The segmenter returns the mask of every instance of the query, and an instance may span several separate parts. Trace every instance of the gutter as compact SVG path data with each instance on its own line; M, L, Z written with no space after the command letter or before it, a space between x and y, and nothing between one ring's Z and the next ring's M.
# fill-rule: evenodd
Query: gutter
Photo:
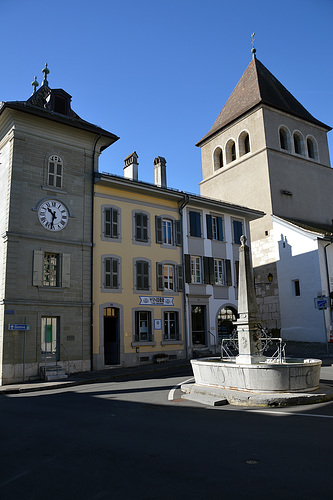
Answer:
M182 239L181 254L183 274L183 312L184 310L183 318L183 322L185 341L185 347L186 359L189 359L188 345L189 337L187 329L187 306L186 302L185 283L185 272L184 249L183 225L183 210L190 200L190 196L188 194L184 194L184 200L179 203L179 211L181 222L181 229Z

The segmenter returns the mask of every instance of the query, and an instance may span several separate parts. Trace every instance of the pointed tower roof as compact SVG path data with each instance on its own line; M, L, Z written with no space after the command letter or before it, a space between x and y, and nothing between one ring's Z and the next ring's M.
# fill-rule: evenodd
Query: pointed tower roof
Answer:
M324 128L331 131L331 128L313 117L300 103L274 76L254 55L254 56L210 130L195 146L201 146L203 142L228 125L249 111L257 105L264 104L297 117Z

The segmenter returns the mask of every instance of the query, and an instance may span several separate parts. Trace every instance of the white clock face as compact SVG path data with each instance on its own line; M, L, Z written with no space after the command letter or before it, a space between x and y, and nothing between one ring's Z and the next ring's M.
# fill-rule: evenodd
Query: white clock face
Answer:
M63 229L67 225L69 216L68 211L64 204L57 200L50 199L43 202L38 209L38 217L41 224L47 229L51 231L58 231Z

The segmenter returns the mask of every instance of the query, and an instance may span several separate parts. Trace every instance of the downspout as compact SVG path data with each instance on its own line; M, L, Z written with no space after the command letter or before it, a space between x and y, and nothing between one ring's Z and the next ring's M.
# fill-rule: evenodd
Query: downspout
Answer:
M185 271L184 248L183 224L183 211L184 207L188 204L190 200L190 196L188 194L184 194L184 199L179 205L179 211L181 223L181 233L182 237L181 254L183 274L183 323L184 331L185 347L186 359L189 359L188 346L187 318L187 307L186 300L185 285L186 287L185 278Z
M331 245L333 242L332 240L331 242L327 243L324 247L325 262L326 272L327 283L329 299L330 301L330 330L332 327L332 312L331 307L330 290L330 286L329 273L327 255L327 247ZM327 331L326 333L326 338L327 350L327 354L329 354L328 342L327 335ZM326 328L326 323L325 326Z
M93 265L94 231L94 195L95 173L95 158L97 143L101 138L103 134L99 134L94 144L92 160L92 189L91 198L92 202L91 211L92 216L91 223L91 297L90 320L91 325L90 328L90 348L91 368L91 372L93 369L93 292L94 288L93 275Z

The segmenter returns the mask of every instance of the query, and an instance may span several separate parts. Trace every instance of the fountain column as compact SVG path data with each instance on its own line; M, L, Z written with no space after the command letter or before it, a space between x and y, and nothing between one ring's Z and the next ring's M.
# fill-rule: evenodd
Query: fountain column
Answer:
M260 337L261 333L258 328L257 305L251 262L250 261L250 250L246 243L246 236L241 236L241 245L239 251L239 270L238 293L238 311L239 317L235 324L238 334L239 354L236 358L237 364L254 364L265 361L266 357L261 354L261 344Z

